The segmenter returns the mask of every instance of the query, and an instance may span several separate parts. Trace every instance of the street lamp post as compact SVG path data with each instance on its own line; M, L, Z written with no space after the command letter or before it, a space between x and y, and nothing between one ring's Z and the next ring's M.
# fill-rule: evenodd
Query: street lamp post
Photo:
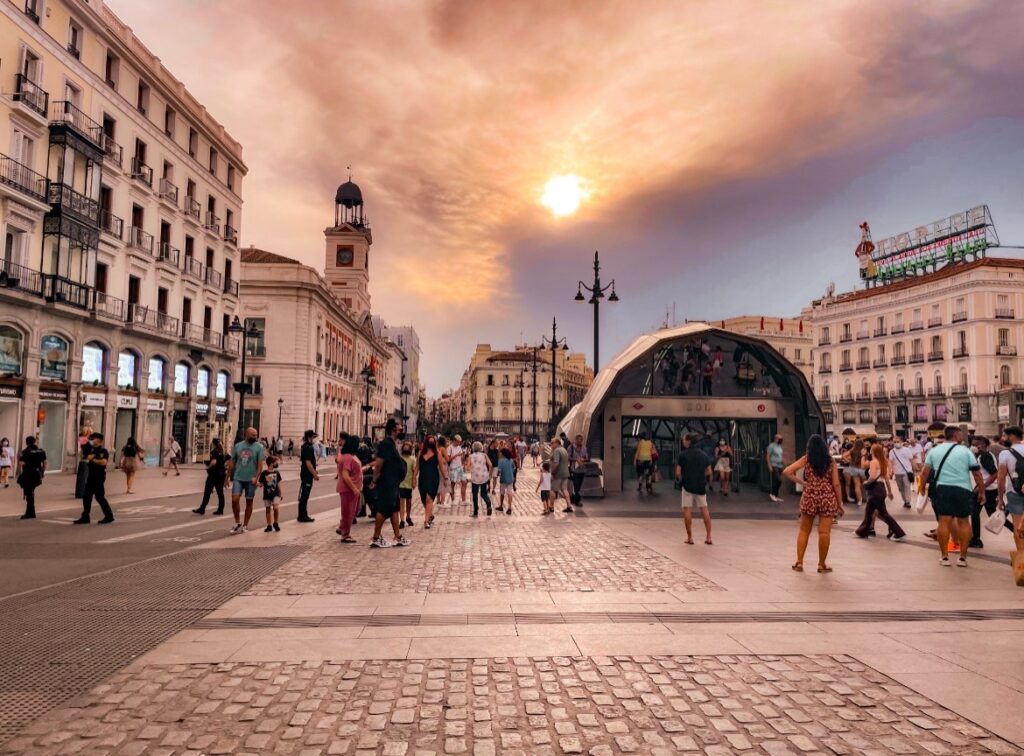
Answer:
M550 401L551 407L549 421L553 424L557 409L556 384L557 371L556 358L557 352L560 347L563 351L568 351L566 339L557 337L557 320L553 317L552 330L552 334L550 338L542 336L541 341L543 348L549 348L551 352L551 365L552 369L551 390L551 396Z
M594 329L593 370L596 378L599 367L599 310L600 300L604 298L606 290L612 290L607 300L611 303L619 301L615 289L615 283L614 279L603 287L600 278L600 267L599 254L595 250L594 261L594 279L591 286L585 285L582 280L578 282L578 291L573 301L581 302L585 301L583 289L592 295L587 302L593 305L594 323Z
M246 327L239 319L237 315L235 315L227 330L233 334L240 334L241 340L241 380L233 384L233 388L239 393L239 404L238 425L235 436L235 443L242 441L244 430L244 415L245 395L251 392L251 387L246 380L245 372L248 343L249 339L259 336L262 332L251 323Z
M538 361L537 359L539 347L532 347L532 389L531 393L532 413L532 431L533 435L537 436L537 381Z
M370 390L374 380L374 373L368 363L360 373L363 378L365 383L365 401L362 407L364 415L364 438L369 436L369 423L368 425L369 413L372 408L370 401Z
M519 396L519 409L520 431L520 436L525 437L524 397L524 390L526 387L524 377L526 369L525 366L521 366L518 379L514 387L518 392Z
M279 411L278 415L278 419L277 438L280 439L282 432L282 413L284 402L283 398L279 398L277 402Z

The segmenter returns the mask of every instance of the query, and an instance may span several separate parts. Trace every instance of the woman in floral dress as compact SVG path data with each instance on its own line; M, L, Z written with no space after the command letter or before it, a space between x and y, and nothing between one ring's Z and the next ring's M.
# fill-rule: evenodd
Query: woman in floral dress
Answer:
M843 514L838 470L828 450L827 444L820 435L816 434L808 438L807 453L782 471L785 477L803 488L800 504L800 522L797 540L797 559L791 568L795 571L803 571L803 560L815 519L818 518L818 573L827 573L833 570L826 562L830 544L830 530L835 519ZM804 474L802 480L796 476L801 469Z

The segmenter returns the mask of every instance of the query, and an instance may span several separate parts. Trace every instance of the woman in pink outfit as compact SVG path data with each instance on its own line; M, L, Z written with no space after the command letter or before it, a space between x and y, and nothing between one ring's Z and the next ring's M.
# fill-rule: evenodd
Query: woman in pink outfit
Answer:
M362 467L360 460L356 455L359 448L359 438L354 435L346 438L342 448L336 459L338 475L337 489L340 499L340 522L339 527L336 531L341 537L341 543L356 543L350 534L351 526L357 510L360 499L363 480Z

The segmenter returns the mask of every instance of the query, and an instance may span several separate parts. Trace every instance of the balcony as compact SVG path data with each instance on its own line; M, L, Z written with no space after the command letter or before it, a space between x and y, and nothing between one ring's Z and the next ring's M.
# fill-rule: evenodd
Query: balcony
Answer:
M65 184L56 182L51 182L48 187L47 200L55 210L75 217L82 222L93 227L99 226L99 206L98 202L74 190Z
M831 365L823 365L819 367L818 372L820 374L831 374L833 371Z
M315 359L315 363L317 366L321 366L323 362L323 356L321 353L317 353Z
M913 331L924 330L924 321L914 321L910 323L909 330L913 332Z
M1017 350L1015 346L1003 344L1004 345L998 345L996 350L996 354L1000 356L1010 356L1014 357L1017 356Z
M925 359L925 354L921 353L910 354L908 362L910 364L920 364L924 363Z
M200 223L201 213L201 208L200 203L190 196L186 195L183 210L186 215L188 220L192 220L196 223Z
M229 354L238 355L240 352L240 339L223 333L222 338L223 350Z
M206 230L219 235L220 231L220 218L212 212L206 212L203 228Z
M222 287L222 274L207 265L205 279L206 283L219 291Z
M154 237L140 228L132 226L129 231L128 245L133 248L141 250L150 255L153 255L154 241Z
M903 325L897 324L892 327L891 331L891 335L896 335L904 333L905 329Z
M958 386L954 386L951 390L951 395L955 397L968 396L971 392L969 387L965 385L960 385Z
M13 188L40 202L46 201L47 181L43 175L37 173L21 163L6 155L0 154L0 183Z
M88 116L72 102L65 100L53 102L50 109L50 126L70 126L78 135L87 140L98 148L103 150L103 130L101 125Z
M137 180L151 188L153 184L153 169L136 157L131 160L131 178Z
M851 372L853 369L853 363L841 363L839 366L839 372Z
M238 238L236 230L230 226L226 225L224 231L224 240L228 243L233 245L237 247L238 243Z
M945 397L946 393L945 389L941 387L933 387L928 389L927 395L932 398L939 397Z
M239 285L237 281L230 278L225 278L224 283L224 293L238 298L239 290Z
M166 314L161 312L156 312L156 327L158 332L171 338L177 339L179 332L179 320Z
M858 392L856 395L856 400L859 402L863 402L870 401L872 397L871 392Z
M925 398L925 392L923 387L919 388L913 388L907 391L907 396L910 398Z
M959 347L955 347L952 351L952 357L956 359L969 357L969 349L965 346L961 346Z
M0 290L18 290L42 297L42 278L39 272L12 262L0 260Z
M123 149L113 138L113 136L106 133L101 134L101 147L108 158L119 167L123 167Z
M147 307L134 303L128 303L126 313L125 322L134 327L155 332L157 329L157 312Z
M200 344L204 342L204 329L197 324L183 322L181 325L181 337L187 341L194 343Z
M870 334L868 330L858 331L857 336L856 335L857 340L865 340L870 338Z
M968 316L966 311L961 311L959 312L954 312L952 316L952 322L954 323L963 322L967 320Z
M928 327L931 328L938 327L942 325L942 317L933 317L928 319Z
M161 242L158 247L157 260L167 263L176 267L178 266L180 257L180 250L166 242Z
M842 343L848 343L853 340L852 333L844 333L840 335L839 342Z
M857 370L866 370L870 369L871 365L869 360L859 360L856 364Z
M873 368L883 368L887 367L887 360L884 358L873 360L872 365Z
M40 22L40 17L38 13L38 5L37 0L25 0L24 11L26 16L28 16L32 21L38 25Z
M96 291L94 295L94 300L93 311L96 316L110 319L115 321L124 322L125 310L123 300L109 295L103 292Z
M15 78L15 86L14 101L22 103L28 109L45 119L47 115L49 103L49 94L38 85L23 74L19 73Z
M183 259L182 268L185 272L201 281L205 280L205 266L193 256L187 255Z
M873 393L873 399L876 401L884 401L888 399L889 395L887 391L883 390L879 390Z
M177 206L179 191L177 186L172 183L168 178L161 178L158 187L158 197L167 201L176 206Z
M929 362L940 361L944 359L944 352L941 350L934 351L930 351L927 358Z
M837 402L842 403L851 403L855 401L854 395L851 393L840 394L837 398Z
M103 232L115 237L118 239L123 239L123 219L113 214L107 210L101 210L100 219L100 227Z
M890 392L890 399L905 399L908 395L906 391L902 389L898 389Z
M73 44L69 42L67 45L67 49L70 55L76 59L76 60L80 60L81 55L81 51Z
M874 337L884 337L887 333L887 329L884 327L878 327L880 328L875 328L873 333Z
M1010 308L995 308L995 318L1000 319L1015 319L1015 313L1014 309Z
M818 343L819 346L830 346L832 342L829 336L822 336Z

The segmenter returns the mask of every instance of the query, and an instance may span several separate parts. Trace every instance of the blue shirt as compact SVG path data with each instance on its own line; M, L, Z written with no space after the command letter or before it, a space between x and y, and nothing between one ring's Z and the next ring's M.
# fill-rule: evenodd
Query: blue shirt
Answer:
M258 464L265 456L265 450L261 442L257 441L251 444L243 440L235 445L232 455L234 461L233 480L246 482L255 477Z
M769 456L770 462L772 467L779 468L783 467L783 449L781 445L773 442L768 446L766 451Z
M925 462L932 470L937 472L940 465L942 466L941 476L935 479L936 485L961 487L969 491L974 491L974 483L971 472L975 470L980 470L980 465L974 455L968 447L950 442L946 442L933 447L927 454Z
M514 482L515 474L515 465L512 460L502 457L498 463L498 468L500 476L500 483L505 484L510 484Z

